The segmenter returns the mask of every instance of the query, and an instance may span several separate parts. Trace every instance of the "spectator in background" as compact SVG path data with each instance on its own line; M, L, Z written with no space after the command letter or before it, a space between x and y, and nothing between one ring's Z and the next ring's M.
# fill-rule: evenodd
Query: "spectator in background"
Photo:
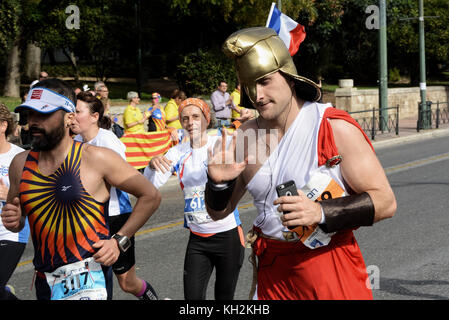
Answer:
M18 126L21 143L22 148L27 149L31 149L31 145L32 137L29 131L28 122L28 116L27 111L23 111L19 112L19 119ZM22 91L21 94L21 103L25 102L28 92L29 91Z
M107 86L103 84L99 86L98 90L96 90L97 96L97 98L101 100L102 99L107 99L108 97L109 92Z
M43 71L41 71L39 77L39 81L41 81L47 79L49 76L47 72Z
M148 131L151 132L157 131L168 130L170 133L172 141L176 144L179 142L180 135L178 134L178 130L173 127L168 127L166 121L167 116L164 109L160 103L161 97L159 93L155 92L152 95L152 106L148 110L150 116L148 120Z
M44 71L41 71L39 75L39 79L32 81L30 85L30 89L40 81L45 80L48 78L48 73Z
M93 95L101 101L103 105L104 109L104 115L110 118L110 105L109 92L107 87L103 81L98 81L94 83L94 90ZM110 128L103 127L101 128L108 129ZM86 89L89 90L89 89L86 85Z
M100 98L100 100L102 103L104 108L104 112L105 116L111 117L110 116L110 106L111 108L110 99L108 98Z
M98 81L94 83L94 97L95 95L98 99L100 88L100 87L105 86L105 83L102 81Z
M127 93L127 98L129 103L124 112L123 117L123 121L124 125L125 133L141 133L145 132L144 124L149 116L148 112L143 114L137 105L140 101L140 99L137 92L131 91Z
M178 109L181 102L186 99L186 96L184 92L178 89L176 89L171 93L171 98L166 105L165 108L167 127L171 127L177 129L182 129L181 122L180 124L179 117L179 113Z
M235 127L237 130L241 124L246 121L254 118L258 116L258 114L256 110L252 110L245 108L241 105L241 97L240 93L241 89L240 84L237 80L237 84L236 87L232 93L231 92L232 106L232 123Z
M155 92L153 93L152 94L152 104L148 111L150 113L150 117L148 119L148 131L151 132L157 131L161 131L166 129L166 116L164 108L160 105L161 97L159 93Z
M213 109L215 113L216 121L216 127L229 126L231 125L231 118L232 100L227 90L228 86L225 81L220 81L218 85L217 90L212 93L211 97L211 101Z
M231 116L232 122L236 121L239 117L240 118L241 111L243 108L240 104L241 97L240 96L240 84L237 82L236 86L234 90L231 94L230 96L232 100L232 109Z

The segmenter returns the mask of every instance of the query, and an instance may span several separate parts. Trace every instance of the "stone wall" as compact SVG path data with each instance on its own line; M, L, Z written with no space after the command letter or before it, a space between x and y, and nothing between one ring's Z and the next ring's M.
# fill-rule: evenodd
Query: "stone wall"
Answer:
M344 83L340 83L341 87L335 90L335 107L350 112L367 110L375 108L379 108L379 93L378 89L359 90ZM419 87L412 87L408 88L388 88L388 107L394 107L399 105L399 110L400 118L407 118L417 116L418 110L418 104L421 100ZM449 101L449 87L445 86L431 86L426 89L427 101L438 102L436 101L445 102Z

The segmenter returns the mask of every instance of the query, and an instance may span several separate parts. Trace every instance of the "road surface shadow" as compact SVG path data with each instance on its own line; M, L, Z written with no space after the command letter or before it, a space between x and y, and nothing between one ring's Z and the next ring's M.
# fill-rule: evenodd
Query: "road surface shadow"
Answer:
M380 286L379 291L387 292L391 294L407 296L413 297L417 297L421 299L442 300L449 300L449 297L436 294L421 292L419 290L421 286L434 286L449 285L449 281L435 280L414 280L396 279L380 277ZM411 288L412 286L416 286L416 291Z

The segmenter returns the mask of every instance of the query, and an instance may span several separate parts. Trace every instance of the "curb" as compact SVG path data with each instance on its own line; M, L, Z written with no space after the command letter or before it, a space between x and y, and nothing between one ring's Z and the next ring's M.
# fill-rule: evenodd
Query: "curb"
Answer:
M448 136L449 134L449 128L444 129L431 129L425 132L417 133L402 137L396 137L388 139L381 141L375 141L371 143L375 149L381 149L389 146L416 141L439 137Z

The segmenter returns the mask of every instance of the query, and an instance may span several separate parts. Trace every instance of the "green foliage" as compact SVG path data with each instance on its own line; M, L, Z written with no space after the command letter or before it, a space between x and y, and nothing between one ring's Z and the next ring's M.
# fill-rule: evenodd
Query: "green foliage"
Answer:
M397 68L390 68L388 72L388 78L390 82L398 82L400 79L400 70Z
M144 77L149 78L177 76L180 85L187 91L197 94L210 94L219 78L226 78L230 85L235 82L232 63L221 54L220 47L228 35L241 28L265 25L272 0L157 0L147 1L141 0L141 12L142 64ZM133 77L137 75L137 47L136 0L111 0L105 1L73 0L0 0L0 67L4 66L11 43L21 34L21 49L25 48L25 41L37 41L38 45L45 50L65 49L78 57L78 75L105 78L114 76ZM305 26L307 35L294 59L299 73L317 81L320 75L328 81L336 81L342 77L352 77L358 83L376 83L378 76L378 31L365 28L365 21L369 14L365 13L366 6L374 4L378 6L378 0L282 0L282 12ZM395 0L387 2L388 65L394 78L398 74L409 76L416 82L419 75L418 44L418 20L402 20L404 17L418 17L418 0ZM425 16L439 16L439 18L425 20L426 44L426 62L429 75L439 74L449 67L449 0L424 0ZM68 16L64 9L71 4L76 4L80 10L80 29L66 29L65 22ZM45 66L52 74L75 76L73 67L56 65L51 67ZM187 57L179 64L179 57Z
M0 96L0 103L2 103L12 112L17 106L21 104L21 98L14 97L10 97Z
M177 66L176 78L179 86L185 91L188 96L199 95L209 95L217 88L219 81L223 80L227 82L229 88L234 88L236 81L236 75L234 66L232 61L226 58L224 54L220 52L205 52L200 49L199 51L188 54L184 57L184 61Z
M42 65L42 70L44 70L53 77L73 77L73 73L72 66L67 63L63 63L65 64L46 65ZM96 71L96 66L94 65L78 65L78 69L80 77L87 77L95 75Z
M0 51L6 50L10 45L17 35L19 31L19 16L21 12L20 4L18 0L2 0L0 3Z

